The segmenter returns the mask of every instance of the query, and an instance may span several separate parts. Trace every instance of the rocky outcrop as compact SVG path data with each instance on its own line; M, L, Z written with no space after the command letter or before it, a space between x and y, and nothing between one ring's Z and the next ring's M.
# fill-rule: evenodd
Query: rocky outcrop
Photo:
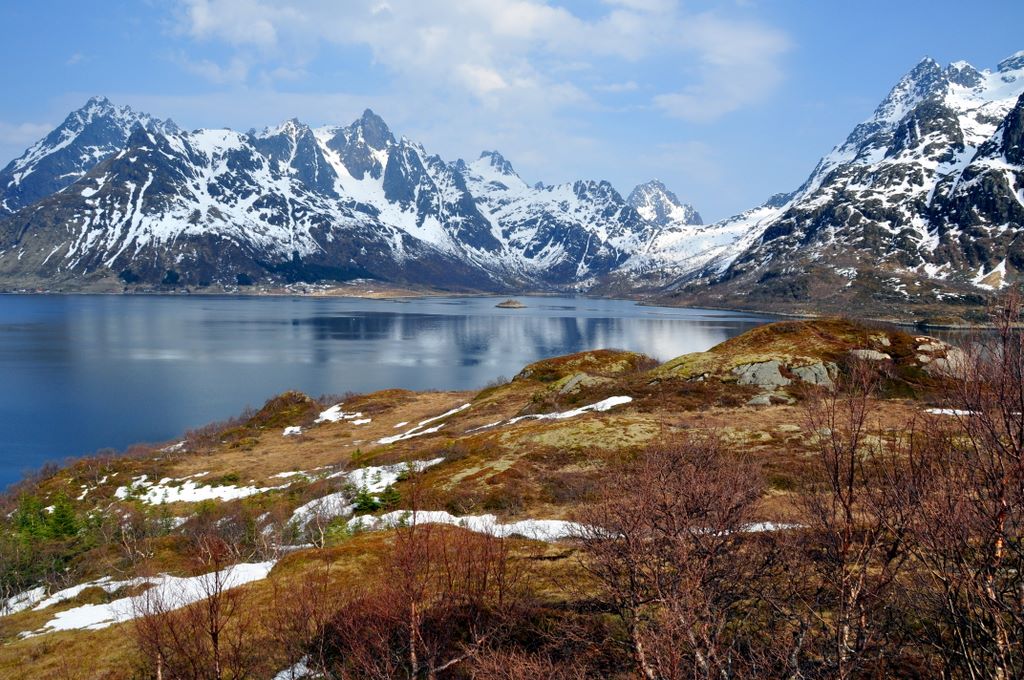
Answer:
M817 363L804 366L793 367L790 371L803 382L813 385L828 388L834 387L834 379L838 372L838 367L833 363L829 362L827 363Z
M888 354L870 349L855 349L850 351L850 355L854 358L866 361L891 361L892 357Z
M790 385L792 381L782 375L780 369L782 365L778 360L768 361L741 365L736 367L731 371L738 377L737 382L742 385L753 385L764 388L773 389Z

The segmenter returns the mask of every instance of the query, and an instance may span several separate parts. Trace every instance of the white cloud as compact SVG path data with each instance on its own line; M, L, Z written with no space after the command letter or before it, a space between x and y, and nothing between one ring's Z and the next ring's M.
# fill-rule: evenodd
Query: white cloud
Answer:
M236 56L227 63L223 65L207 59L193 61L185 57L181 58L180 62L188 71L213 83L220 84L237 84L245 82L249 75L250 67L247 61L241 57Z
M769 30L759 25L726 21L712 14L703 14L690 19L685 28L684 38L695 47L699 55L698 72L702 75L698 81L684 86L681 90L656 96L654 102L657 107L670 115L697 122L710 121L763 99L775 90L784 77L780 62L782 56L790 47L788 39L780 32Z
M619 93L636 91L641 88L635 80L629 80L629 81L601 84L593 86L593 90L610 93Z
M492 108L533 103L548 116L554 107L568 103L589 105L583 85L573 78L606 62L621 65L669 59L682 63L667 91L664 83L658 83L663 93L653 103L665 112L693 120L712 120L768 95L783 78L779 59L789 45L782 33L760 24L723 18L714 14L688 14L673 0L604 0L604 11L585 18L560 5L539 0L332 0L181 0L180 30L197 40L222 42L237 49L234 60L216 69L202 61L191 69L218 83L259 76L273 81L273 73L302 73L321 45L368 48L375 64L402 88L413 93L442 90ZM238 59L250 66L243 70Z
M604 0L605 4L624 7L635 10L666 13L675 9L679 4L674 0Z
M35 142L50 132L54 126L46 123L26 123L14 124L0 121L0 144L7 146L18 146L24 148Z

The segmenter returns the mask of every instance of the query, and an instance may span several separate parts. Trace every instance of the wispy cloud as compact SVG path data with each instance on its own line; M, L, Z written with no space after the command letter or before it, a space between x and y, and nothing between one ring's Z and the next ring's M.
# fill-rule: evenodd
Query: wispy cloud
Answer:
M616 93L631 92L639 90L640 88L639 84L633 80L623 82L607 83L593 86L592 89L596 91L611 93Z
M193 60L181 54L177 60L187 71L210 82L217 84L242 84L248 79L250 68L248 61L241 57L236 56L223 64L207 59Z
M0 144L24 147L36 141L53 129L53 125L48 123L9 123L4 121L0 121Z
M754 24L747 24L724 20L712 13L692 17L686 22L683 37L695 47L699 56L698 80L676 91L657 95L654 99L655 105L668 114L696 122L709 121L761 100L773 92L782 81L784 76L780 59L790 48L789 40L783 33Z
M653 91L661 90L652 103L668 114L698 121L713 120L770 94L782 79L781 57L788 47L788 41L778 30L750 21L737 21L709 13L689 14L674 0L603 0L603 11L585 17L555 3L536 0L353 0L340 3L333 0L179 0L179 31L198 41L213 41L235 48L235 55L222 65L201 61L190 65L190 70L217 83L261 77L273 79L275 73L302 73L324 44L368 48L374 62L407 91L444 91L496 109L514 101L519 109L532 104L549 116L553 108L589 105L583 74L606 63L625 65L672 58L682 63L667 91L664 82L651 85ZM642 84L632 81L588 89L609 92L639 90Z

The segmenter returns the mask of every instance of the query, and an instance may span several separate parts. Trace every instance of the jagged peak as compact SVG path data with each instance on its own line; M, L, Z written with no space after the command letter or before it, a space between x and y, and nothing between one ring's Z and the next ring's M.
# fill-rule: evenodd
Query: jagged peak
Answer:
M107 96L99 95L94 95L87 100L80 110L99 107L108 108L113 108L114 106Z
M254 136L261 138L265 138L277 136L283 134L292 137L296 137L307 134L311 134L310 127L298 119L293 117L276 126L264 128L264 130Z
M127 105L118 106L105 96L99 95L93 95L80 108L70 113L64 122L63 126L77 127L91 122L98 118L116 118L129 129L138 123L168 131L178 131L177 125L170 119L162 120L154 117L147 113L136 111Z
M963 60L950 63L945 70L945 74L950 82L967 87L976 87L984 81L985 75L971 64Z
M382 149L395 142L395 138L385 121L371 109L367 108L360 117L348 127L348 131L360 139L371 148Z
M677 195L673 192L660 179L653 179L635 186L625 201L639 212L643 218L662 226L672 223L702 224L702 219L697 211L691 206L680 201Z
M901 119L907 111L919 102L947 86L949 81L940 65L930 57L924 57L917 65L903 76L891 90L875 111L874 119L886 123L893 123Z
M512 176L518 176L510 162L498 151L485 150L480 153L478 161L486 161L490 166L502 174Z
M1024 70L1024 50L1018 51L999 62L997 66L997 71L1001 73L1006 73L1011 71Z

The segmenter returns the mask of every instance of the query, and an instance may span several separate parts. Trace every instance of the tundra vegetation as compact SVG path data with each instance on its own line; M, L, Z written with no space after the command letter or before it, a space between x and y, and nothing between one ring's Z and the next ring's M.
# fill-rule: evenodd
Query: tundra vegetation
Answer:
M384 392L317 399L290 392L233 421L209 426L169 445L100 455L43 471L5 494L0 517L0 673L3 677L124 679L371 678L522 680L541 678L993 678L1024 678L1024 353L1020 301L1010 297L991 313L996 329L953 345L896 329L836 319L771 323L709 350L662 364L629 352L598 351L541 361L475 394ZM116 602L132 603L115 622L91 629L55 626L53 620ZM236 565L265 565L266 578L232 582ZM176 599L163 575L180 576L192 594Z

